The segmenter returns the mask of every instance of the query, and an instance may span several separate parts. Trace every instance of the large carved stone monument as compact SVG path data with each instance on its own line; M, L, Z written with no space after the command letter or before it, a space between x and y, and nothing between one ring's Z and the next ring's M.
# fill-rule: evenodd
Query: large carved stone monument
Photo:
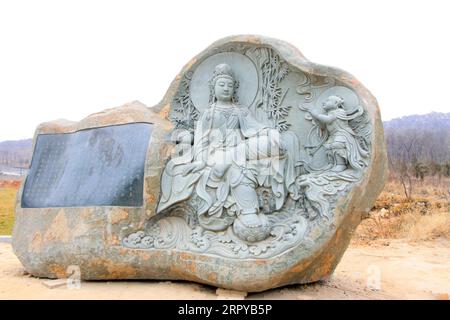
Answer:
M328 277L334 270L349 243L352 233L383 187L387 167L381 120L376 100L354 77L344 71L311 63L294 47L282 41L258 36L234 36L217 41L189 62L175 79L161 103L151 108L136 102L91 115L79 122L55 121L41 124L36 131L31 169L17 198L13 245L15 252L29 273L41 277L66 277L68 266L79 266L82 279L184 279L242 291L260 291L288 284L313 282Z

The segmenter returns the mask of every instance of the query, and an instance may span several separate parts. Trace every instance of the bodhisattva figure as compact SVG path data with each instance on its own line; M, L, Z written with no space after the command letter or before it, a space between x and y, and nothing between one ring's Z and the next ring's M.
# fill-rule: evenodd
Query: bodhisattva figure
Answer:
M200 225L206 230L217 231L226 230L232 223L234 233L242 239L251 242L263 240L269 235L270 229L267 216L259 211L257 187L270 188L274 195L277 209L282 207L288 193L295 192L295 181L294 162L290 158L285 145L281 143L279 132L258 122L246 106L237 105L236 92L237 83L229 64L218 64L215 69L213 77L210 83L211 96L209 105L201 115L196 125L192 149L171 159L167 164L163 173L161 183L161 196L157 209L158 213L168 210L175 204L195 198L199 204L196 209Z
M344 107L344 99L338 96L331 95L325 100L322 107L325 112L323 113L316 109L312 109L308 110L313 118L322 126L326 129L326 133L328 137L325 142L324 146L327 150L327 154L330 161L330 169L335 172L340 172L350 168L356 171L361 171L366 166L369 153L361 147L352 128L349 125L348 121L360 116L363 110L360 107L350 114L347 113Z

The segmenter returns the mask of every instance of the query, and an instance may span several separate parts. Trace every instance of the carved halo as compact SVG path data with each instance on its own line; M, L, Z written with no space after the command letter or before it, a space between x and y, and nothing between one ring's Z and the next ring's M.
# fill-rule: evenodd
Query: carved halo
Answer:
M209 57L200 63L195 70L190 83L190 93L191 99L196 109L201 112L208 106L209 100L209 91L208 84L212 77L216 65L224 63L228 64L232 69L236 80L239 81L239 86L237 94L239 98L239 104L244 105L249 107L255 99L259 87L258 78L258 74L255 66L251 60L247 57L245 55L233 52L222 52Z
M359 99L355 92L347 87L341 86L334 86L323 91L317 100L317 105L321 107L323 103L328 97L333 95L338 96L344 99L344 107L347 114L351 114L358 110L359 104Z

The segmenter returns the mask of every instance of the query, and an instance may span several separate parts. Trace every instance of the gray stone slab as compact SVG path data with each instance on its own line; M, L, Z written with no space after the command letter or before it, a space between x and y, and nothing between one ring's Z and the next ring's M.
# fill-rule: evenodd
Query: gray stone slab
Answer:
M42 134L38 135L31 166L30 172L26 180L22 200L22 207L27 208L95 206L142 206L143 198L143 178L147 147L152 128L152 124L142 123L111 126L78 131L74 133L50 134Z

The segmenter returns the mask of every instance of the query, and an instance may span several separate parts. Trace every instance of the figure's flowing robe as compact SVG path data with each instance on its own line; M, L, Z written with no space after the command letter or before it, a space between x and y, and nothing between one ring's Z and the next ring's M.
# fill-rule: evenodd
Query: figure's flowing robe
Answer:
M355 112L350 115L347 114L345 110L337 109L329 112L327 115L333 117L329 123L322 123L322 128L326 128L325 134L319 139L329 145L327 152L331 162L324 168L310 170L310 173L302 176L298 179L298 186L302 188L305 196L313 210L308 210L310 219L319 214L330 220L332 219L332 212L328 196L334 195L338 192L344 190L349 184L358 180L367 164L369 156L369 152L361 147L356 134L349 125L348 121L352 120L362 115L364 110L359 105ZM331 170L338 164L337 156L345 159L347 167L341 171L335 171ZM315 129L321 129L318 125Z
M238 193L239 185L244 184L254 187L263 186L271 188L275 196L277 209L281 208L284 203L287 193L297 194L295 165L297 161L298 151L298 142L294 133L280 135L277 131L258 122L247 108L235 106L225 110L213 104L203 112L197 124L194 134L194 145L190 151L180 156L172 158L167 164L163 172L161 182L161 195L157 210L158 214L175 204L190 198L194 192L202 201L196 213L200 216L206 214L218 217L222 214L223 208L244 207L258 204L249 204L255 199L245 199L245 193ZM206 166L202 170L183 175L187 167L200 162L206 162ZM216 121L219 115L223 121Z
M344 110L339 109L332 112L336 118L330 129L328 140L333 143L342 144L341 148L332 149L331 154L332 158L335 159L335 154L340 156L348 162L349 167L357 171L362 170L367 164L369 154L367 150L363 149L356 138L356 135L350 127L348 121L353 119L362 114L363 110L360 106L358 112L351 116L347 116Z

